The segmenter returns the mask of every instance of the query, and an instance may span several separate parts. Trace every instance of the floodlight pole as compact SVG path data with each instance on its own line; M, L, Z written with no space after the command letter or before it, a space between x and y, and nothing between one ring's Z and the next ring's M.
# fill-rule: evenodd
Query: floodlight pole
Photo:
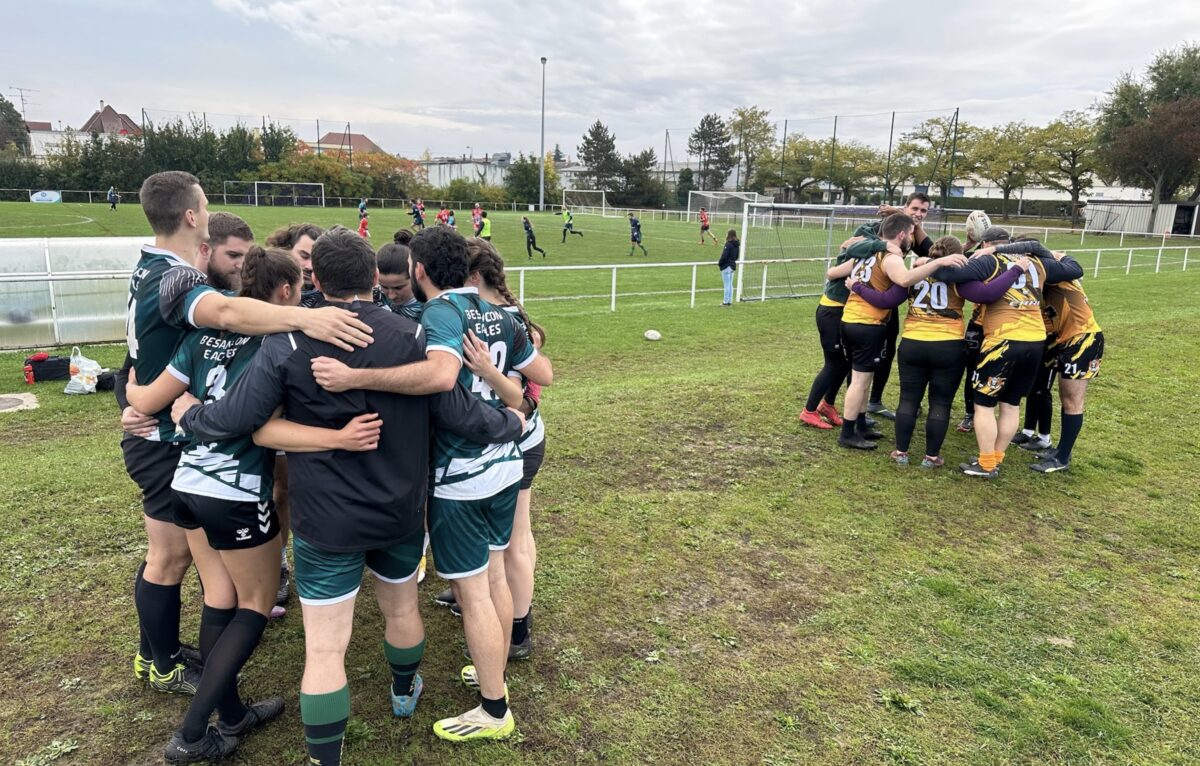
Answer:
M544 147L545 117L545 67L547 62L547 58L543 56L540 60L542 67L541 112L541 130L539 158L540 173L539 182L539 211L544 211L545 207L545 151Z

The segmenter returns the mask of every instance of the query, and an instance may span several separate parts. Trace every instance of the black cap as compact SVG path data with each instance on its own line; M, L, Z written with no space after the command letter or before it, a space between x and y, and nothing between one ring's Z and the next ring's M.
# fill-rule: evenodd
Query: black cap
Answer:
M988 228L983 232L981 241L988 242L1012 239L1009 233L1005 228L993 226Z

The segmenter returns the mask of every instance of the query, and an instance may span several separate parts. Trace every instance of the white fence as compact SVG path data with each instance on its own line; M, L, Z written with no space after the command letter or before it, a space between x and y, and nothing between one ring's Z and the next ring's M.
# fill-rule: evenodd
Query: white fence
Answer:
M142 244L151 240L136 237L0 239L0 348L30 348L123 340L128 278ZM519 299L530 304L558 301L605 301L610 312L629 299L686 300L694 308L700 295L721 291L719 275L712 261L699 262L510 267L509 284L516 284ZM772 298L814 296L820 293L829 259L823 257L746 260L739 263L738 300L753 301ZM1188 270L1198 246L1175 246L1085 249L1069 251L1081 264L1090 278L1123 277L1129 274Z

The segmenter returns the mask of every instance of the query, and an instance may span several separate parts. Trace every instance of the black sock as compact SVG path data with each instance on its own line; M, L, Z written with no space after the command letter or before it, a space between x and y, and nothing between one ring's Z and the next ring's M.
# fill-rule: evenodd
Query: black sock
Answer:
M1069 414L1062 412L1061 417L1062 423L1057 455L1058 460L1065 464L1070 462L1074 445L1082 429L1084 417L1083 413L1077 414Z
M199 642L201 658L207 668L208 655L219 642L225 631L235 618L238 610L234 608L226 609L218 609L204 605L202 612ZM216 702L216 707L219 711L221 720L230 723L236 723L245 717L246 709L237 692L236 684L225 688L224 693Z
M857 432L860 434L866 434L869 430L866 421L867 416L866 416L865 412L858 415L855 422Z
M508 704L503 695L500 699L492 700L485 697L482 698L482 706L485 712L494 718L501 719L508 713Z
M262 614L246 609L215 610L205 607L205 612L221 613L214 620L224 619L224 613L228 612L230 617L214 642L205 654L205 668L202 679L185 715L181 729L185 741L194 742L204 734L213 709L220 709L220 720L228 724L237 724L245 718L246 709L237 696L237 675L258 645L267 624L267 618ZM240 710L227 708L231 695ZM203 624L201 632L203 646L205 631Z
M141 585L138 589L135 598L140 624L149 643L155 666L160 673L167 674L174 666L179 656L180 585L159 585L148 581L143 578Z
M846 417L843 417L841 436L848 439L853 437L855 435L855 431L857 420L853 420Z
M152 659L153 655L152 649L146 633L139 619L139 648L138 652L143 659ZM137 570L134 582L134 587L135 605L136 603L137 595L143 581L144 572L146 567L146 561L143 560Z
M515 645L523 643L528 638L531 624L531 610L522 618L513 619L511 638L511 643Z

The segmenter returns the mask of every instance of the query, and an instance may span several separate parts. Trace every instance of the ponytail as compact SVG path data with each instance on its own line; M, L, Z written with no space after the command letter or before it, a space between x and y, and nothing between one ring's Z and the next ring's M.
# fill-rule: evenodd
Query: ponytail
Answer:
M943 236L937 240L931 245L929 253L929 258L938 258L949 255L956 254L964 254L964 247L960 240L953 236Z
M508 306L516 307L532 341L532 332L536 330L542 337L542 343L546 342L544 329L533 323L523 307L507 287L503 260L491 243L478 238L467 239L468 263L468 273L478 273L485 284L500 294Z
M243 265L241 297L247 297L262 301L269 302L274 291L282 284L295 285L301 280L301 269L288 250L276 247L265 249L257 245L252 245L247 252Z

